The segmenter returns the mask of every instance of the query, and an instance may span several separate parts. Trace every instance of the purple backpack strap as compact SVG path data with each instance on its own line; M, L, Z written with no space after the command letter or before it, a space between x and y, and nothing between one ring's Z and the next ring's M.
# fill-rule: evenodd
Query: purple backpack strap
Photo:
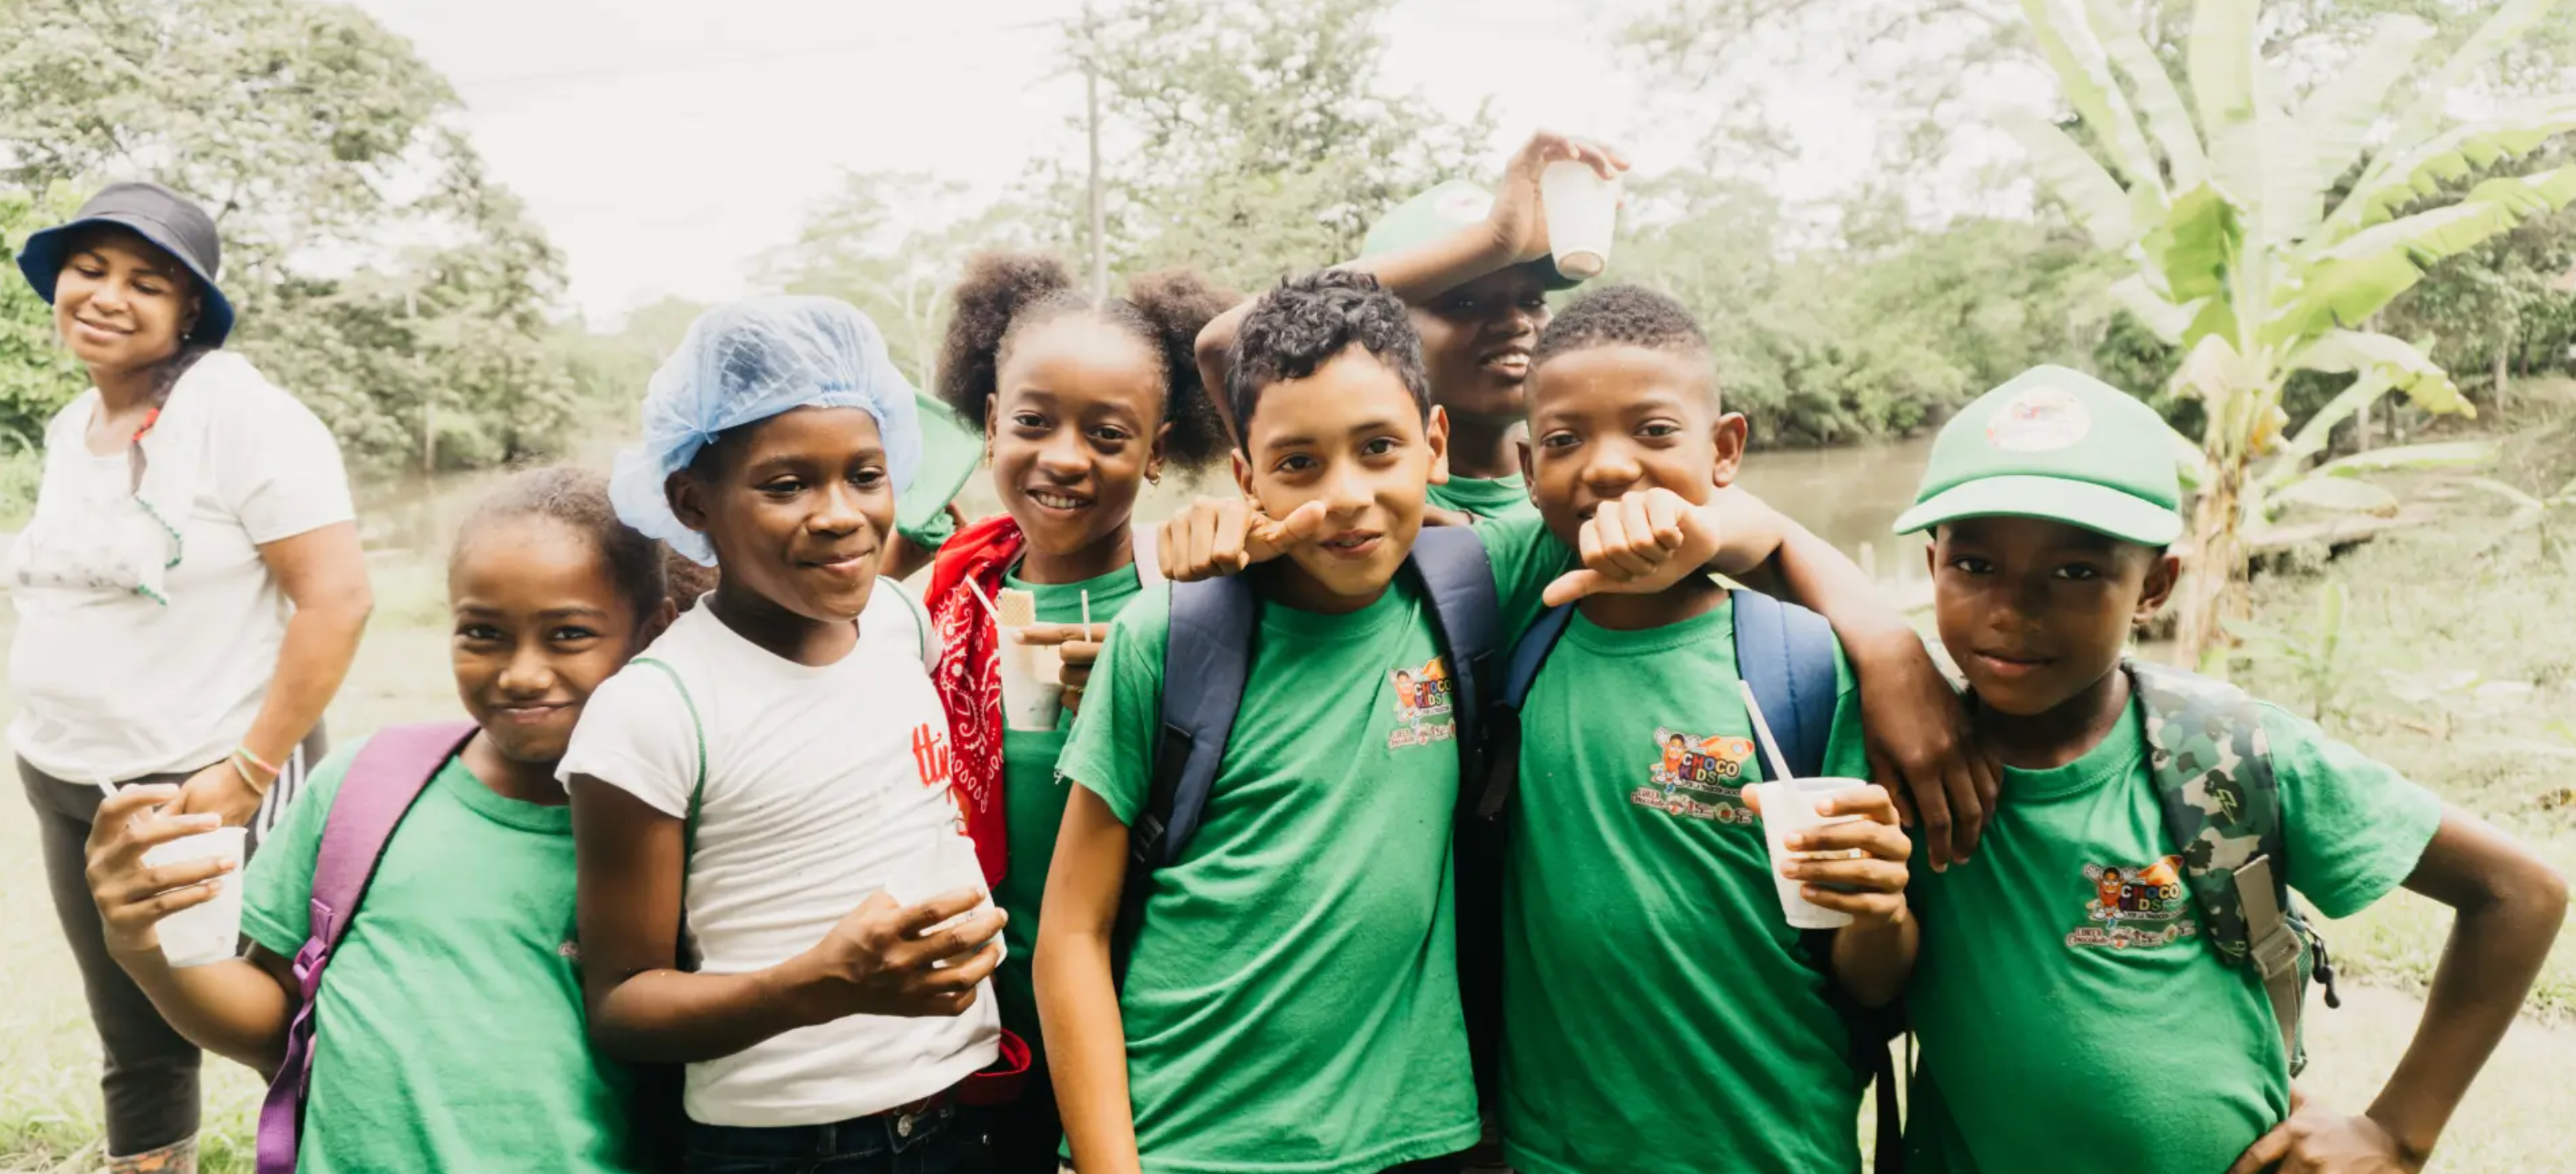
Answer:
M329 956L344 934L392 833L419 794L478 729L471 721L391 726L373 735L360 750L340 784L320 838L312 882L308 939L292 962L301 991L289 1031L284 1059L262 1102L257 1137L257 1174L292 1174L296 1167L302 1112L313 1054L316 996Z

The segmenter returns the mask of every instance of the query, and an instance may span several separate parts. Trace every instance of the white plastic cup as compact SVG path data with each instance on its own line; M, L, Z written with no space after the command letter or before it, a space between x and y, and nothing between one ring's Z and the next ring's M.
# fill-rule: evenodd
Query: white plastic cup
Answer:
M1589 280L1605 271L1615 233L1621 183L1617 178L1605 180L1586 163L1569 159L1551 163L1541 172L1541 199L1551 252L1557 269L1567 277Z
M213 899L169 915L157 924L156 931L166 962L173 967L191 967L231 960L238 956L243 901L241 864L245 853L247 828L224 827L153 846L141 858L146 867L158 867L215 858L231 860L235 870L218 876L219 886Z
M1058 648L1052 645L1029 645L1019 639L1024 629L1004 628L998 658L1006 729L1028 732L1048 732L1056 730L1062 710L1062 659Z
M1759 793L1760 813L1776 888L1789 926L1804 929L1833 929L1851 924L1852 915L1814 905L1800 893L1804 882L1781 875L1781 869L1818 854L1793 852L1784 847L1788 837L1811 829L1861 819L1856 814L1827 818L1817 814L1821 803L1832 796L1871 785L1865 780L1827 777L1760 783L1751 788Z

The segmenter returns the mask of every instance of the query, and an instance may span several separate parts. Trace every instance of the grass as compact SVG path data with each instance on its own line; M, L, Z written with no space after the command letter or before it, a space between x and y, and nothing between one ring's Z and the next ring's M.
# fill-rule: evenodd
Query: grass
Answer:
M2576 867L2576 671L2576 564L2566 552L2544 552L2535 532L2509 533L2509 508L2476 494L2459 497L2445 526L2393 535L2328 561L2320 553L2255 582L2256 618L2293 633L2310 621L2320 587L2338 581L2349 594L2343 653L2326 674L2302 674L2285 658L2257 659L2238 675L2255 692L2305 711L2321 679L2335 688L2323 720L2331 731L2529 843L2565 872ZM0 956L11 960L0 976L0 1171L89 1171L99 1158L95 1043L43 883L32 826L22 802L0 801ZM2434 903L2402 892L2327 931L2347 983L2343 1010L2314 1009L2308 1024L2312 1063L2302 1083L2312 1094L2352 1111L2367 1105L2410 1038L2449 920ZM2460 1111L2442 1144L2440 1170L2497 1174L2564 1167L2565 1090L2576 1087L2576 934L2561 939L2528 1010ZM442 568L419 552L444 545L436 515L399 551L373 563L380 610L329 720L343 741L384 724L457 712L445 666ZM2528 397L2497 478L2537 493L2576 476L2576 384L2554 397ZM246 1172L259 1087L247 1070L213 1059L207 1063L207 1171ZM2416 701L2422 683L2457 670L2476 670L2478 680ZM1169 484L1144 507L1166 511L1182 494ZM2477 682L2531 686L2477 695ZM2435 479L2421 479L2411 492L2443 493ZM2562 528L2576 540L2576 517L2561 517ZM0 608L0 641L14 623Z
M2443 524L2374 541L2327 562L2311 556L2297 569L2256 579L2252 594L2258 619L2312 637L2318 592L2332 582L2347 592L2340 654L2327 672L2300 673L2282 656L2259 658L2239 668L2238 680L2254 692L2319 719L2334 734L2534 847L2563 873L2576 874L2576 656L2576 554L2544 547L2538 531L2512 528L2510 507L2488 494L2468 494L2450 502ZM2421 990L2438 960L2449 916L2429 900L2403 893L2327 930L2342 973L2402 990ZM2540 414L2507 439L2495 478L2543 494L2576 476L2576 385L2561 384L2561 395L2531 405ZM2530 1013L2561 1024L2576 1018L2576 933L2562 933L2533 995ZM2440 475L2423 475L2407 488L2419 496L2458 488ZM2559 526L2576 532L2576 511L2561 511Z

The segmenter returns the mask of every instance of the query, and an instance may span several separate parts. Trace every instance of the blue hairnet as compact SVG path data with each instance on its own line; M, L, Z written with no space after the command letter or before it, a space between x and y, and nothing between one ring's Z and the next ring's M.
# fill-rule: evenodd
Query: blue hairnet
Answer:
M724 432L802 407L859 408L876 420L897 494L908 488L920 461L922 444L913 389L889 359L880 331L867 316L844 302L827 297L779 296L749 299L709 309L693 322L682 342L651 379L641 407L642 443L617 454L610 495L622 522L706 566L716 563L715 549L707 537L684 526L670 510L665 490L666 480Z

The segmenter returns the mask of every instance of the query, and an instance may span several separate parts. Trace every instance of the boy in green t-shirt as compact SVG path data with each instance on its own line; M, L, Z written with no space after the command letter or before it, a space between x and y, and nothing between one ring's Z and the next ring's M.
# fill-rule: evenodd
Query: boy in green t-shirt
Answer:
M2142 402L2075 371L2042 366L1988 392L1941 431L1916 505L1897 522L1901 533L1929 529L1939 636L1971 686L1979 732L2006 765L2000 801L1974 865L1912 878L1924 953L1905 998L1922 1046L1908 1132L1913 1169L1985 1174L2113 1168L2147 1174L2416 1170L2518 1009L2565 915L2566 882L2519 844L2283 710L2262 704L2250 744L2265 745L2277 789L2285 880L2330 917L2350 916L2401 884L2459 911L2413 1044L2368 1112L2350 1117L2293 1091L2287 1045L2259 974L2221 959L2194 901L2186 857L2167 829L2151 764L2146 717L2121 659L2133 624L2154 615L2176 583L2179 487L2163 424Z
M1858 1169L1859 1076L1841 997L1879 1006L1894 1000L1912 963L1916 932L1903 900L1909 846L1888 793L1873 785L1828 801L1827 814L1864 817L1815 832L1806 850L1861 856L1796 865L1810 901L1855 916L1822 947L1785 921L1762 832L1741 788L1771 773L1758 766L1733 642L1733 608L1726 588L1696 574L1654 594L1595 595L1581 601L1522 705L1519 773L1505 868L1501 1106L1507 1157L1524 1174ZM1571 547L1586 522L1637 490L1660 488L1698 505L1732 482L1745 445L1746 419L1721 410L1705 336L1678 302L1632 286L1612 286L1575 300L1537 342L1529 391L1529 481L1548 528ZM1854 680L1836 648L1837 699L1823 774L1867 778Z
M1194 513L1165 562L1252 572L1262 601L1239 712L1199 828L1178 860L1152 874L1121 985L1112 982L1110 939L1125 879L1129 828L1149 794L1171 620L1170 588L1150 586L1116 620L1057 769L1075 785L1051 868L1035 965L1040 1012L1072 1158L1083 1172L1364 1174L1456 1154L1480 1136L1452 939L1452 831L1460 787L1455 714L1425 700L1420 681L1453 677L1420 588L1397 576L1420 529L1427 487L1445 476L1446 420L1429 402L1405 308L1366 274L1331 272L1294 279L1264 297L1242 322L1226 384L1238 429L1237 480L1266 516L1247 530L1243 499ZM1652 592L1718 556L1718 517L1663 495L1656 520L1631 542L1594 545L1602 560L1584 589ZM1496 574L1502 637L1526 627L1567 557L1532 521L1478 527Z

